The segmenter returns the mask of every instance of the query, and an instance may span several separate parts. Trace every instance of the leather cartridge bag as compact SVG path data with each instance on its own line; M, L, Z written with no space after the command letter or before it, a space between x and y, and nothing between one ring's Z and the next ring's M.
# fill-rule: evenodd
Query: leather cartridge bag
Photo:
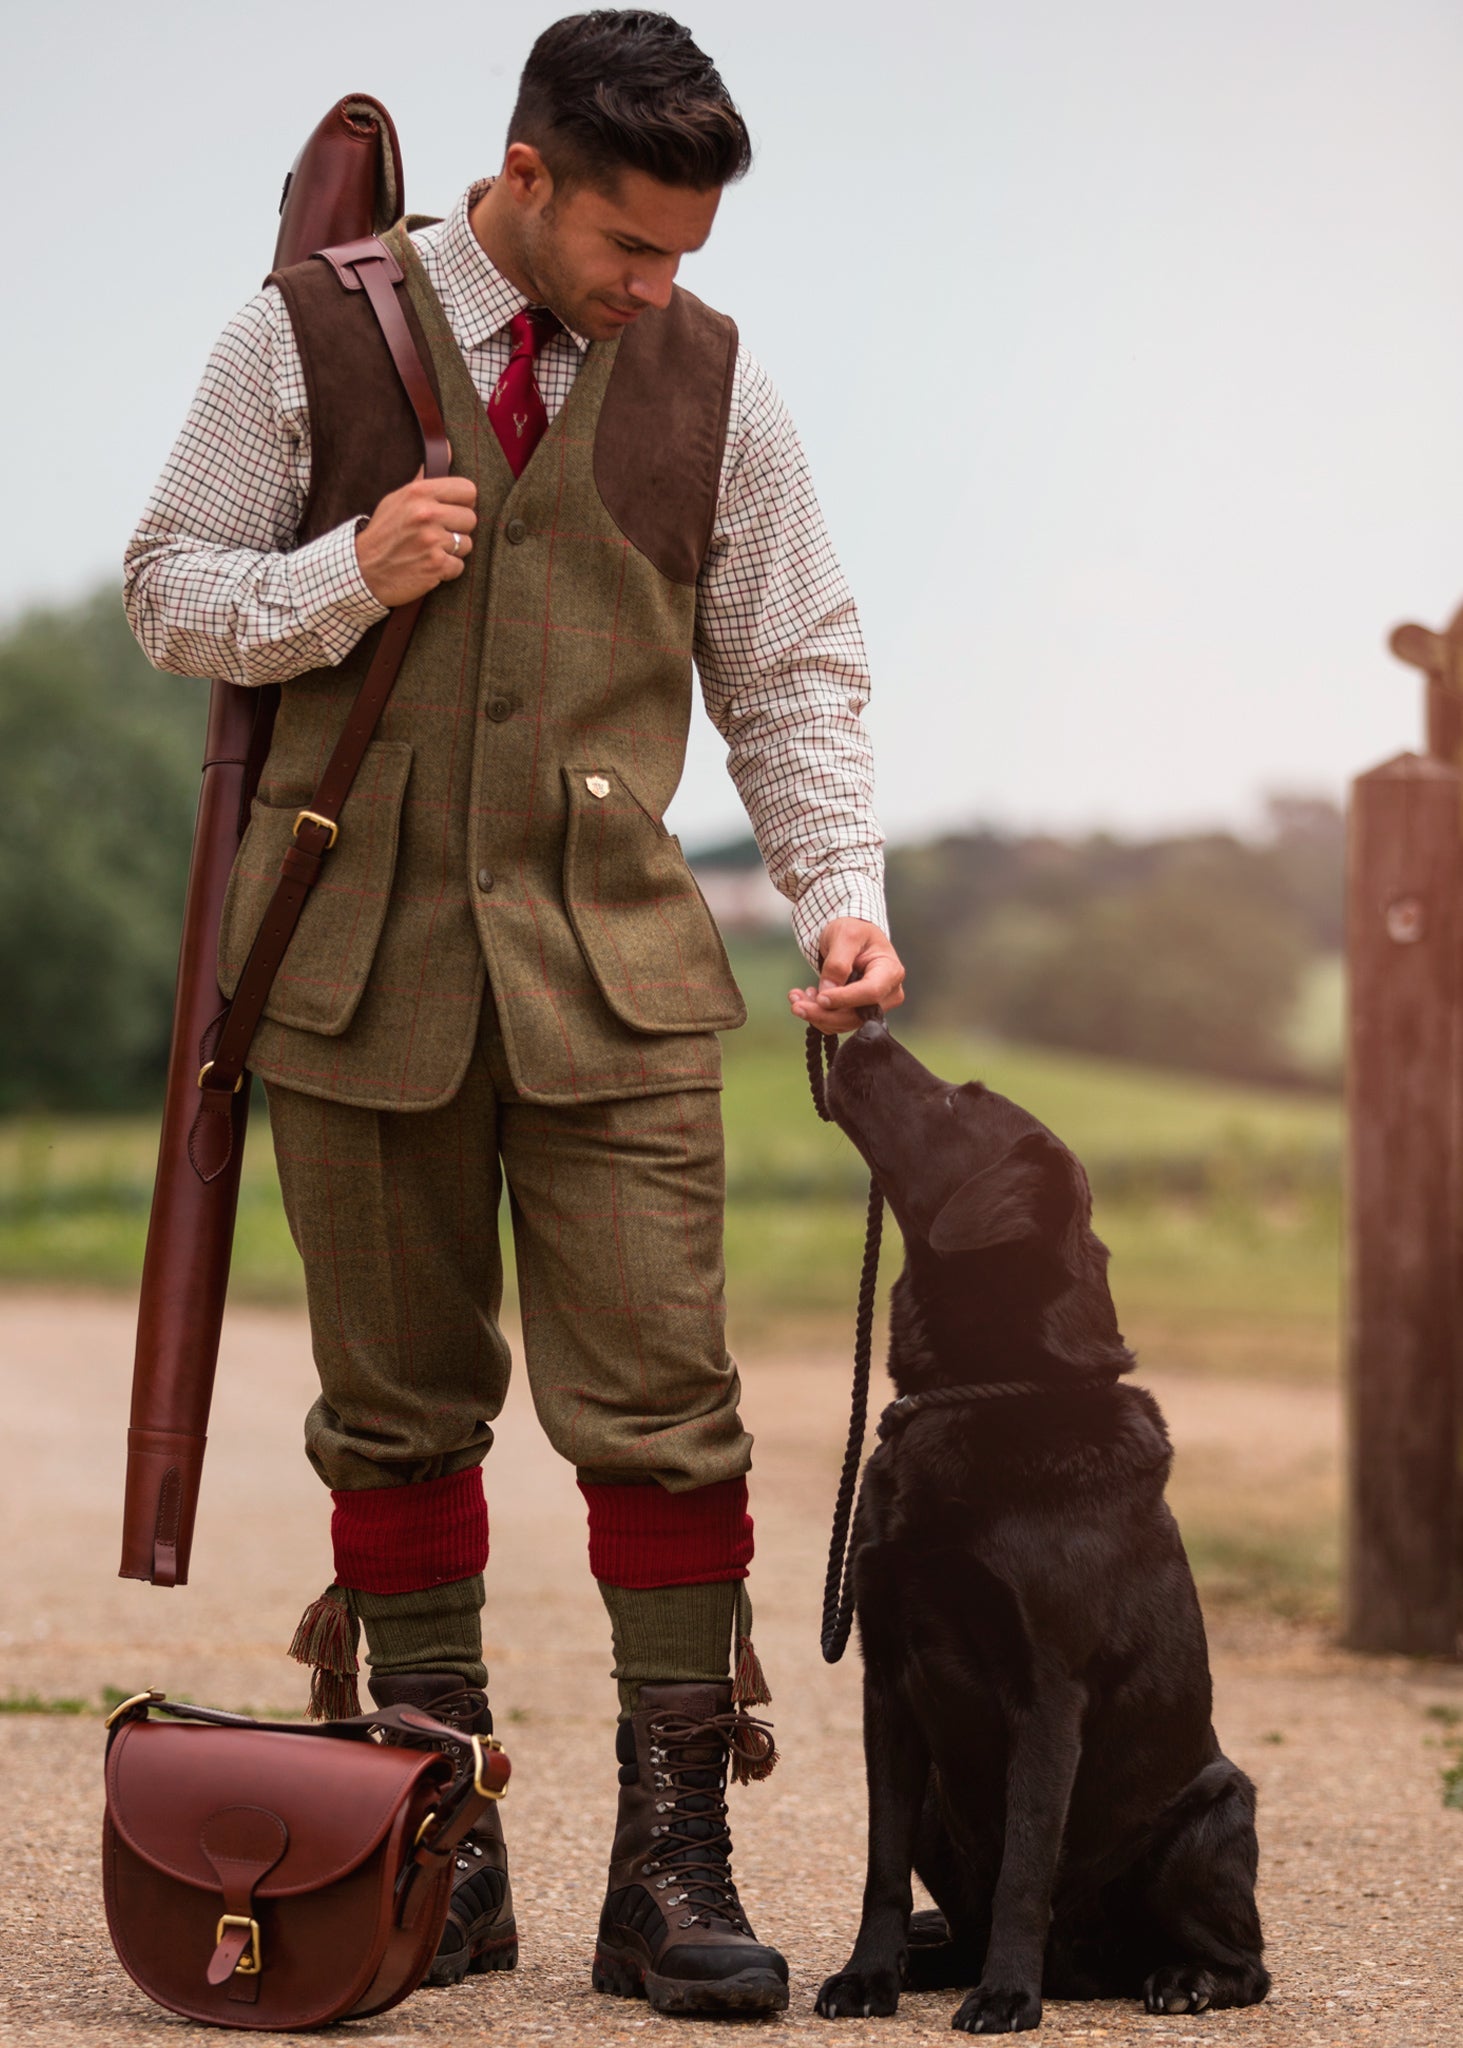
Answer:
M103 1853L106 1912L113 1945L128 1974L153 2001L193 2020L239 2028L297 2030L382 2012L416 1989L436 1952L448 1909L457 1845L508 1780L508 1759L491 1739L463 1736L413 1707L394 1708L328 1724L270 1724L171 1702L153 1692L124 1703L109 1720Z

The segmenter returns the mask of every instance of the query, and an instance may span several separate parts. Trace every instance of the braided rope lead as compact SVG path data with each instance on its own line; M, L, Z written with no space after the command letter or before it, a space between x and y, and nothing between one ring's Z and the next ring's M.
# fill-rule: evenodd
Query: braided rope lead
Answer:
M849 1430L833 1518L823 1604L820 1644L826 1663L840 1661L851 1633L855 1600L848 1567L848 1548L866 1428L871 1366L873 1324L883 1220L884 1197L871 1176L855 1330L854 1367ZM826 1103L826 1075L834 1056L833 1040L809 1025L806 1042L807 1067L816 1110L823 1121L832 1121Z
M822 1121L831 1122L832 1118L826 1102L826 1074L831 1068L836 1047L833 1039L810 1024L806 1029L805 1054L809 1081L816 1112Z

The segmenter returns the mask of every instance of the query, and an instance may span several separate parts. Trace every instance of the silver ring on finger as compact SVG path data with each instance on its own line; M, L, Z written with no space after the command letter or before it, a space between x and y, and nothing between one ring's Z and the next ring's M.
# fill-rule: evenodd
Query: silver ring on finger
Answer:
M455 532L451 534L452 544L452 548L451 552L456 557L460 552L461 535Z

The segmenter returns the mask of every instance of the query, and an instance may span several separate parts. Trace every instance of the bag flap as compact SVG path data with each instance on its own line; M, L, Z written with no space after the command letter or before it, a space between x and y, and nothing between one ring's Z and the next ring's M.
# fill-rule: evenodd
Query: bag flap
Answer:
M433 1752L354 1741L265 1731L141 1721L125 1726L113 1742L106 1769L107 1804L113 1823L130 1848L146 1862L189 1884L216 1891L220 1882L202 1842L208 1819L227 1808L252 1807L277 1817L289 1835L284 1853L255 1888L257 1897L275 1897L318 1890L352 1871L381 1843L394 1816L420 1779L445 1790L453 1773L445 1757Z

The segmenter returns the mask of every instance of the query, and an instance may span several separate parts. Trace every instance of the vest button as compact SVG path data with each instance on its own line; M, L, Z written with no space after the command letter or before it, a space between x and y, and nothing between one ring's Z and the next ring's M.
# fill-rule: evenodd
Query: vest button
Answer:
M485 893L491 891L494 885L494 877L491 871L486 868L479 868L476 879L479 890Z
M528 530L524 520L515 518L509 521L505 529L506 537L510 543L516 545L520 544L527 538Z
M503 722L509 719L513 714L515 707L512 701L506 697L498 695L489 698L484 706L486 717L495 722Z

